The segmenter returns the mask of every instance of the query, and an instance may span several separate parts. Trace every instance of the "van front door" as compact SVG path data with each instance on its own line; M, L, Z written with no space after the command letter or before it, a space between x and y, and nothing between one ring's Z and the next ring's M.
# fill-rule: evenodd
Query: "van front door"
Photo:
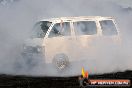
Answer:
M72 38L71 33L72 33L71 29L70 22L64 22L60 23L55 23L50 32L49 33L48 38L45 38L44 43L45 41L45 55L46 61L44 62L49 63L51 63L55 55L59 54L63 54L62 53L66 55L70 58L69 55L70 54L69 51L71 50L69 50L72 44Z

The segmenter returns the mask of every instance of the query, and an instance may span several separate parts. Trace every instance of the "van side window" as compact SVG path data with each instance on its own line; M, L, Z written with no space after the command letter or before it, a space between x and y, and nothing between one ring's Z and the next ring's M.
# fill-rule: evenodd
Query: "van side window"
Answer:
M70 36L71 34L70 23L68 22L65 22L61 23L56 23L51 30L51 32L49 34L49 38L54 37L66 36Z
M97 29L95 21L77 21L79 22L75 22L74 25L76 35L90 35L97 34Z
M115 26L112 20L102 20L104 21L100 21L101 28L102 30L102 34L107 36L116 35L118 34Z

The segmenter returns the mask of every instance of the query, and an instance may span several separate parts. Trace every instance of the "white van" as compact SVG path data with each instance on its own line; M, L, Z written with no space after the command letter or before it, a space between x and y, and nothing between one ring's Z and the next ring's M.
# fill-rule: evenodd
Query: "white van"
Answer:
M78 17L62 17L58 18L44 19L36 23L33 29L31 38L27 40L25 44L24 45L24 56L31 57L40 57L44 63L45 64L51 68L46 71L48 73L53 71L49 71L51 70L55 70L54 74L58 74L61 71L61 76L66 75L78 75L81 74L81 69L83 65L82 61L83 62L89 61L88 62L90 63L93 59L97 59L95 58L97 52L96 49L98 45L102 43L101 41L107 41L107 43L105 42L105 45L114 44L116 45L120 40L119 37L119 33L115 20L111 17L91 16L93 17L87 16L82 16ZM64 70L68 74L62 74ZM79 71L75 74L74 70L78 70ZM79 67L81 68L77 68L77 66Z

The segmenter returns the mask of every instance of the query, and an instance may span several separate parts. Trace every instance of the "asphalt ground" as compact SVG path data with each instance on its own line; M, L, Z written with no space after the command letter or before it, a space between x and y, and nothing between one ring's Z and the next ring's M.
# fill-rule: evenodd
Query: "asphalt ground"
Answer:
M2 74L0 76L0 88L80 88L79 81L79 76L73 77L37 77L17 75L17 76ZM95 75L89 75L89 78L92 79L128 79L132 81L132 71L126 70L128 71L122 72L118 72L105 74ZM132 86L128 87L131 88L132 88ZM125 87L120 87L123 88L127 88ZM96 87L91 87L94 88ZM109 88L108 86L107 88Z

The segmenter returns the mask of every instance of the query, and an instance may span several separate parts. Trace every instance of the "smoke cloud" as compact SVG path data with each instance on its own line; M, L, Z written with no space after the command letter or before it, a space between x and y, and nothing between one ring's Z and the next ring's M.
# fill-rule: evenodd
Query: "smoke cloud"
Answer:
M94 63L87 62L81 63L77 62L83 66L83 64L89 65L88 69L92 74L103 73L119 71L132 70L131 60L132 54L131 56L132 40L131 42L132 35L131 37L132 29L131 31L132 25L131 26L132 20L132 9L131 4L132 6L132 1L130 0L124 0L126 1L120 0L71 0L19 0L11 0L8 2L1 0L0 3L0 73L3 74L12 74L39 75L45 75L45 76L49 74L54 76L57 74L54 74L54 70L51 69L52 71L48 73L43 69L43 65L39 60L39 64L30 71L25 68L29 65L24 63L23 64L23 60L21 56L21 46L25 40L29 37L32 28L35 23L36 22L42 19L47 18L59 17L70 16L111 16L115 18L119 27L121 35L121 38L123 42L123 47L119 48L119 52L114 52L109 50L108 48L104 47L104 50L109 52L101 52L103 53L96 55L102 57L102 59L101 60L97 59L92 62ZM118 58L113 58L112 56L114 53L117 57ZM19 66L18 62L24 65L20 66ZM108 53L111 53L111 56L108 56ZM80 72L81 67L78 67ZM68 72L64 73L68 75Z

